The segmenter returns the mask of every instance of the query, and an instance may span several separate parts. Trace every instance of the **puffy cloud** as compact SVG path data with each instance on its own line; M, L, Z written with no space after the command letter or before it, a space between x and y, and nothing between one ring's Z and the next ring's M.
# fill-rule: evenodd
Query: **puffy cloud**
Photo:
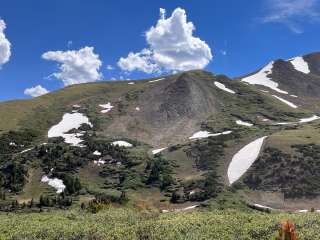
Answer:
M53 73L53 76L60 80L62 80L65 86L82 83L99 81L102 77L102 73L98 72L103 62L99 59L99 55L95 54L93 47L85 47L79 50L61 51L50 51L43 54L42 59L56 61L59 63L59 72Z
M4 33L5 28L6 30L6 25L4 21L1 18L0 21L0 69L1 67L1 66L9 61L11 54L11 44Z
M292 31L296 33L303 33L303 27L302 29L303 22L307 21L312 22L319 19L319 0L267 0L268 13L263 19L263 23L280 23L285 25Z
M130 52L128 56L126 58L122 58L118 61L118 65L122 70L129 71L139 70L148 73L159 71L159 67L153 60L153 52L148 49L144 49L140 52L136 53Z
M192 22L187 22L187 16L185 10L180 8L176 8L170 17L166 18L164 9L160 9L160 18L155 26L153 26L147 31L145 35L149 48L137 53L130 52L126 58L120 58L118 65L122 70L129 71L139 70L148 73L158 72L162 70L169 71L184 71L194 69L202 69L211 61L212 55L210 47L203 41L199 38L192 35L195 28Z
M37 85L37 86L25 89L24 92L24 94L32 97L36 97L49 93L49 91L41 86L42 85Z

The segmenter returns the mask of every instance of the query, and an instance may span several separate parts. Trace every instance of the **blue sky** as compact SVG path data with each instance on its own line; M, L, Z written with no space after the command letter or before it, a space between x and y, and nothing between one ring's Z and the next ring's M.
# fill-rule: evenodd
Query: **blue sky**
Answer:
M82 0L54 1L32 0L27 1L11 0L2 0L0 11L0 17L7 27L2 30L2 41L0 36L0 80L2 84L0 90L0 101L21 98L29 98L33 91L24 93L26 89L40 85L49 91L57 90L69 84L87 81L119 79L136 79L160 75L166 72L186 70L200 67L216 73L222 73L232 77L239 76L254 71L271 60L281 58L285 59L311 52L319 51L320 40L319 27L319 0L234 0L214 1L210 0L194 1L169 0L165 1L120 0L114 1L97 0L87 1ZM173 44L182 48L175 52L171 51ZM10 42L10 56L4 56L8 51L8 42ZM166 34L161 35L161 30L169 28ZM189 26L192 21L195 31ZM188 20L183 22L184 15ZM108 69L108 65L112 66L112 70ZM118 61L123 58L122 64ZM128 58L130 51L132 56Z

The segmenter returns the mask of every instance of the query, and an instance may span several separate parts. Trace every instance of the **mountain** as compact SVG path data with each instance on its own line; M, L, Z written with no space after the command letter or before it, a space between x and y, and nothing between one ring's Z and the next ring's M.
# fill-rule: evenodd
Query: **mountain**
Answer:
M249 205L294 210L319 206L318 199L320 192L320 172L318 161L320 155L319 120L320 53L315 53L285 61L275 60L254 73L233 80L223 75L217 75L199 70L185 72L157 78L134 81L111 81L74 85L34 99L4 102L0 104L0 171L1 195L0 207L5 210L16 199L20 204L34 201L43 206L70 206L73 202L88 204L94 199L122 203L129 199L137 206L164 210L190 207L223 198L243 200Z
M258 88L265 91L269 91L274 94L280 94L289 101L316 111L319 110L318 100L320 96L320 68L319 63L320 57L320 53L314 53L286 60L276 60L271 62L261 69L240 79L241 81L253 84Z

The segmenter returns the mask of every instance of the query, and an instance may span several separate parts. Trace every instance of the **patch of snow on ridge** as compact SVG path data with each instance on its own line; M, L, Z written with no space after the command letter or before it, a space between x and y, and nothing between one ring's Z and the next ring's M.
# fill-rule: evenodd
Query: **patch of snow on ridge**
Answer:
M305 209L306 210L298 210L295 212L302 213L307 213L309 211Z
M93 151L93 155L97 156L101 156L101 151L100 153L97 149L94 153Z
M236 124L245 126L250 127L254 125L251 123L245 122L241 120L237 120L236 123Z
M96 160L98 161L94 160L94 164L98 166L99 166L103 165L107 162L101 159L98 160Z
M264 141L267 137L268 136L264 136L264 137L259 138L248 144L241 149L234 155L228 168L228 177L230 185L231 185L241 177L250 167L258 157Z
M134 82L129 82L128 85L134 85L136 83Z
M299 124L308 123L313 121L318 120L320 119L320 117L316 115L312 115L314 116L307 118L303 118L301 119L297 122L284 122L276 123L276 125L286 125Z
M161 149L156 149L152 150L152 154L154 155L159 153L168 148L159 148Z
M252 205L258 208L263 209L273 210L273 208L259 204L254 204Z
M74 146L80 146L82 145L78 145L83 141L79 138L84 134L82 133L72 133L68 134L66 133L73 129L77 129L83 124L87 124L91 126L92 127L93 126L90 122L88 118L81 113L66 113L65 115L64 113L62 120L56 125L50 128L48 132L48 138L59 137L63 137L66 143L70 144Z
M102 108L103 108L105 109L101 110L101 113L109 113L107 112L111 111L112 108L114 108L114 105L113 107L109 101L107 104L102 104L98 105Z
M149 83L152 83L164 80L166 78L162 78L158 79L149 81Z
M306 123L314 121L320 119L320 117L316 115L312 115L314 116L308 118L304 118L300 119L299 123Z
M272 80L268 75L273 73L272 72L274 62L272 61L258 72L252 75L241 79L241 81L246 82L253 85L261 85L269 88L280 93L287 94L289 93L278 88L278 83L273 81Z
M66 187L61 179L55 178L52 179L48 177L45 175L41 178L41 182L46 183L50 186L56 189L56 193L62 193L65 189Z
M309 66L307 62L302 58L304 57L294 57L296 58L289 59L289 61L293 66L296 70L306 74L309 74L310 72Z
M127 147L133 147L133 145L132 144L125 141L116 141L112 142L113 147L114 146Z
M296 109L297 108L299 107L289 101L282 98L278 96L274 95L271 95L274 97L286 104L291 107Z
M222 90L230 93L235 94L235 91L232 90L226 87L225 86L225 85L219 82L216 81L214 82L215 86Z
M207 131L200 131L195 133L190 137L189 138L190 140L197 139L201 139L210 137L215 136L226 135L232 133L232 131L225 131L221 133L211 133Z

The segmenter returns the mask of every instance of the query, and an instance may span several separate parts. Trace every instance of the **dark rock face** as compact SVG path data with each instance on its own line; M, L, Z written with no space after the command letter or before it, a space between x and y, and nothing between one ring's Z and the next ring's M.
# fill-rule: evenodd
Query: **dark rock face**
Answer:
M320 76L313 73L313 69L310 74L306 74L296 70L293 65L289 62L281 60L276 60L274 64L273 70L271 76L272 80L280 84L280 89L283 89L294 95L310 97L320 97ZM320 63L320 60L319 63L313 62L315 66Z
M136 137L150 144L157 145L164 143L172 143L179 140L185 139L193 134L196 129L200 130L200 124L211 115L217 111L217 96L215 96L215 87L213 83L215 78L212 74L201 71L193 71L174 76L169 77L165 80L153 83L138 97L136 105L141 109L139 112L133 112L127 114L111 124L109 128L111 132L123 133L129 137ZM135 123L133 127L131 123Z

